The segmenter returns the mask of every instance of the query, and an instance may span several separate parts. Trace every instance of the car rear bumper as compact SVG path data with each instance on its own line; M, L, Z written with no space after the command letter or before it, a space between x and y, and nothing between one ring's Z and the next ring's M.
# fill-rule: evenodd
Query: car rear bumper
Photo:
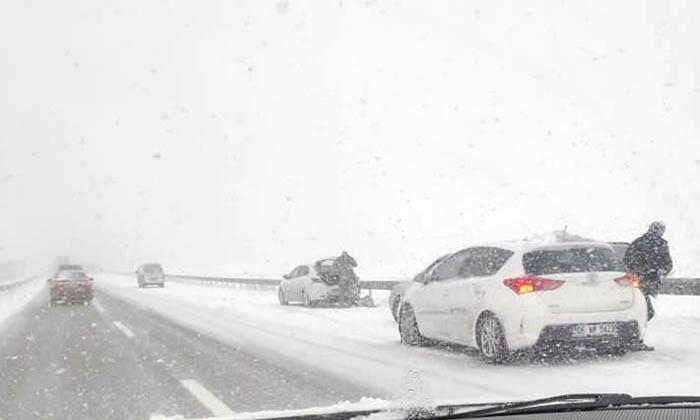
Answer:
M309 296L312 301L328 301L337 300L340 293L340 288L336 285L327 285L323 283L314 283L309 287L305 291Z
M91 300L93 297L93 293L90 291L85 291L77 290L75 291L52 291L50 294L50 299L56 301L82 301Z
M607 335L584 337L578 337L574 335L574 330L578 324L558 325L546 326L542 331L536 344L537 346L546 347L565 345L573 345L592 346L616 344L630 344L638 341L640 337L640 332L639 327L636 321L625 321L621 322L608 323L616 326L617 333L614 335Z
M502 318L504 328L508 345L511 350L517 350L531 347L548 342L581 344L601 342L622 341L643 338L646 332L647 321L646 304L640 293L640 297L635 299L630 307L620 311L564 314L554 314L541 307L537 308L530 307L523 311L513 312ZM574 337L572 333L574 326L585 324L614 324L618 326L616 335L593 336L582 338Z
M160 278L156 277L157 278L146 278L139 280L137 279L140 285L149 286L147 285L160 286L164 285L164 278Z

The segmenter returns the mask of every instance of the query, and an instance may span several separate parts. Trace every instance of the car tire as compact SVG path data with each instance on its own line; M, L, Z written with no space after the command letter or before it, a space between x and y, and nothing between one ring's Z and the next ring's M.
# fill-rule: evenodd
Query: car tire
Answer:
M309 295L304 291L303 290L302 295L303 306L308 308L313 307L314 304Z
M421 335L413 309L407 305L401 305L398 320L398 326L401 342L403 344L414 346L418 346L426 343L425 338Z
M394 299L392 303L391 312L393 317L396 322L398 322L399 318L399 313L398 313L400 305L401 297L400 295L397 295Z
M285 306L289 303L281 286L278 290L278 298L280 305Z
M500 322L493 314L485 314L480 317L477 323L476 334L476 342L482 358L489 363L497 364L506 363L509 359L510 353L506 341L504 332Z

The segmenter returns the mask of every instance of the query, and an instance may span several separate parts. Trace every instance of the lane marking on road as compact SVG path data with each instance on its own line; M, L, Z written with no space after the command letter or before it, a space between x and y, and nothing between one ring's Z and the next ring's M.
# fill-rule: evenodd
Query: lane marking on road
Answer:
M128 328L120 322L115 320L113 323L117 329L118 329L125 335L129 338L134 338L135 334Z
M92 301L92 305L97 311L101 313L105 313L105 310L97 300Z
M235 413L195 379L184 379L180 381L181 385L187 389L191 394L215 416L231 415Z

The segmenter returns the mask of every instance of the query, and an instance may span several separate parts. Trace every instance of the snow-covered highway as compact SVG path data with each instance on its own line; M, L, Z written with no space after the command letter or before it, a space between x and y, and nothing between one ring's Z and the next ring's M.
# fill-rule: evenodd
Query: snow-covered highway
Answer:
M518 399L574 392L624 392L638 394L700 394L700 297L661 296L657 303L659 317L652 322L647 340L657 351L602 358L586 356L520 360L507 366L486 365L470 349L416 348L401 346L395 324L387 308L384 293L375 293L376 308L311 308L278 305L275 289L205 285L183 281L168 281L164 289L138 289L133 276L100 274L95 275L96 299L92 306L61 306L48 309L43 291L1 329L5 338L0 349L0 411L8 418L56 417L120 419L180 415L190 418L251 411L303 408L353 401L397 400L414 402L447 401L473 402Z

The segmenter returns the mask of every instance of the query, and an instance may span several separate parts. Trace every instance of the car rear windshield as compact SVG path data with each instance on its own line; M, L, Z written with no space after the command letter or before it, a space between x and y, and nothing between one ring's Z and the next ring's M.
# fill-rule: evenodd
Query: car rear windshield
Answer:
M162 266L158 265L145 265L144 268L144 272L149 273L162 273Z
M64 272L60 272L57 276L57 280L80 280L86 278L86 274L84 272L74 271L66 271Z
M588 247L586 248L574 248L550 250L539 250L526 253L523 257L523 262L526 273L533 275L541 275L562 273L566 273L620 271L621 267L616 261L612 250L605 248Z

